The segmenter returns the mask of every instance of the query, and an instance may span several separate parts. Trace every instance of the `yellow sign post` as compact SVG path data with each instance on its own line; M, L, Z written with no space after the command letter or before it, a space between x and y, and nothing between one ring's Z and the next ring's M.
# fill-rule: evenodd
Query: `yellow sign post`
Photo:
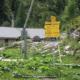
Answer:
M56 38L60 37L60 22L56 20L58 19L54 16L51 16L51 21L47 22L49 21L45 22L45 27L44 25L45 31L45 37L48 38L53 38L51 37ZM61 53L59 45L58 46L59 57L59 61L62 62L61 55Z
M47 20L45 23L45 37L49 38L52 37L59 37L60 35L60 29L59 31L60 22L58 21L56 21L56 17L55 16L51 16L51 21L48 22Z

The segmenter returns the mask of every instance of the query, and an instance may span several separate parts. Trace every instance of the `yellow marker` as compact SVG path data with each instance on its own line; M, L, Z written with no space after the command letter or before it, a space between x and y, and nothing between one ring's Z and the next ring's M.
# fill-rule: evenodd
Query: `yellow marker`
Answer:
M60 33L60 30L56 28L49 28L45 29L46 38L47 36L50 37L48 36L53 37L59 37Z
M51 22L46 21L45 24L44 28L45 26L45 37L59 37L60 35L60 31L59 26L60 28L60 22L58 21L56 21L56 17L55 16L51 16Z

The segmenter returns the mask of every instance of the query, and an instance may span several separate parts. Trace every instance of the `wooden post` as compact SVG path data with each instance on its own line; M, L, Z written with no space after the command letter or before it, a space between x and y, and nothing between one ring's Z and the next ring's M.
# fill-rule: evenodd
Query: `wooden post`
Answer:
M22 36L21 34L23 42L22 46L23 44L22 49L22 54L25 54L23 55L25 59L27 55L27 35L26 28L30 15L34 1L35 0L32 0L29 10L27 14L27 15L24 25L22 32Z

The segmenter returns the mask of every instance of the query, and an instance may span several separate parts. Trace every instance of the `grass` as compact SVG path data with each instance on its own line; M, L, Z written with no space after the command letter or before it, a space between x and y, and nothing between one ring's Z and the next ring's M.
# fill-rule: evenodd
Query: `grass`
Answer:
M56 77L55 80L80 80L80 67L75 66L71 67L73 66L63 66L61 65L55 66L54 63L60 63L59 61L59 57L57 52L54 56L51 52L41 53L33 49L31 51L31 47L30 50L27 54L27 59L24 59L24 61L19 61L19 60L16 62L4 62L0 61L0 80L43 80L38 78L39 77L35 78L27 78L23 76L47 76L54 77L52 76ZM22 54L20 53L20 49L18 48L10 48L2 52L0 52L0 56L4 56L6 58L15 59L19 59L23 58ZM78 58L74 55L75 56L68 54L66 54L66 55L62 57L62 64L80 64L80 59ZM40 44L38 47L38 49L40 45L41 48L41 46Z
M1 52L0 51L0 56L4 56L6 58L15 59L23 57L22 56L20 52L20 49L18 48L10 48L5 50Z
M56 58L54 62L54 58L55 58L52 54L48 53L43 54L37 53L35 55L25 60L23 61L25 62L19 62L21 61L15 62L0 62L0 79L3 80L27 80L25 79L30 80L41 80L38 78L21 78L20 76L18 77L13 77L13 73L16 73L16 75L20 75L19 74L27 76L34 76L32 75L37 76L55 76L58 78L55 80L68 80L66 79L71 80L80 80L80 67L69 67L59 66L55 66L49 65L55 63L57 61ZM68 56L68 55L63 58L63 63L74 63L76 62L74 57L70 56ZM10 51L12 50L12 53L14 49L11 49ZM6 69L5 70L5 67L8 68ZM7 70L8 69L9 67L9 70ZM12 55L13 57L13 54Z

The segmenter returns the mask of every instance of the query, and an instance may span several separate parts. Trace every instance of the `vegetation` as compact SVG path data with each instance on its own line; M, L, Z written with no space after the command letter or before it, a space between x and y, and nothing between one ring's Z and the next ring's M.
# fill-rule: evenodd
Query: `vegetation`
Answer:
M61 57L62 59L62 63L60 63L59 59L59 55L58 51L55 55L54 51L53 53L49 51L42 53L39 51L38 52L38 47L39 49L43 47L41 43L41 42L35 47L37 47L37 51L33 48L29 48L27 55L28 55L26 60L25 58L23 61L20 61L21 58L22 60L22 55L18 52L20 52L19 49L15 48L11 48L6 50L1 53L4 57L4 58L13 59L13 58L18 60L16 61L7 62L2 62L1 60L0 65L0 76L1 80L5 80L5 78L9 80L27 80L25 79L30 80L42 80L42 78L38 78L41 76L50 77L53 79L54 76L55 80L68 80L66 79L73 80L80 80L80 66L76 66L80 64L80 56L79 51L77 51L75 52L76 49L80 47L79 43L74 39L75 40L70 40L73 38L67 38L65 41L65 38L61 44L60 43L61 55L65 55ZM71 47L69 48L73 50L73 55L69 50L69 54L68 54L65 52L64 51L65 45L70 45ZM74 65L68 65L70 66L62 65L63 64L76 64ZM57 64L56 63L61 65L54 65ZM77 47L76 45L77 43Z
M10 48L5 49L7 50L1 51L0 50L0 80L45 80L39 76L48 77L48 79L55 77L55 80L80 80L80 0L35 0L35 1L29 21L27 26L25 27L34 28L42 28L44 27L44 23L47 19L48 21L52 15L56 16L57 18L61 23L61 33L62 31L61 37L64 32L66 34L65 37L61 38L61 42L59 39L60 56L59 53L58 48L54 50L56 51L48 50L45 53L45 51L43 48L44 44L40 42L42 40L37 36L36 35L33 39L33 41L39 41L39 44L35 45L36 44L32 45L32 43L28 44L27 54L27 58L25 59L23 59L23 54L21 54L21 51L19 47L15 48L16 47ZM28 11L31 1L32 0L1 0L0 3L0 26L20 27L23 27L25 21L26 15ZM79 32L78 36L71 35L78 29L77 33L78 32ZM12 60L13 59L17 61L1 61L6 59L8 59ZM61 59L62 61L61 63L59 58L61 55ZM4 59L1 60L1 57L2 58ZM68 48L65 47L68 46Z
M64 0L36 0L33 6L33 9L31 14L30 19L28 23L28 26L26 27L42 27L44 26L44 22L47 20L49 20L50 16L54 15L57 16L58 20L60 20L63 29L64 27L64 25L67 24L67 21L72 20L80 15L80 9L79 0L66 0L68 1ZM11 26L12 24L13 21L15 27L23 27L24 22L25 20L26 14L29 8L31 0L14 0L16 1L12 0L2 0L4 1L0 1L0 13L1 11L0 16L1 16L0 19L0 25L5 26ZM70 24L69 27L71 26ZM67 27L66 25L65 27Z
M22 63L21 61L15 62L0 62L0 76L1 80L5 80L5 78L11 80L27 80L25 79L32 80L41 80L37 77L34 76L44 76L55 77L56 79L57 80L57 79L60 80L64 79L65 80L69 79L70 80L79 80L80 78L80 67L75 66L71 67L61 66L55 66L54 64L56 61L55 60L50 53L48 53L41 55L42 54L33 55L35 56L28 58L30 59L24 60ZM67 58L62 61L64 62L64 60L65 60L67 64L68 63L70 62L70 64L73 59L73 62L72 63L76 61L72 58L73 57L67 56L65 57ZM34 78L31 79L31 77L32 77ZM29 77L30 75L30 78L27 78Z
M4 57L5 58L12 58L10 59L17 58L21 58L20 54L21 56L20 51L20 49L16 48L10 48L5 50L1 52L0 51L0 56Z

